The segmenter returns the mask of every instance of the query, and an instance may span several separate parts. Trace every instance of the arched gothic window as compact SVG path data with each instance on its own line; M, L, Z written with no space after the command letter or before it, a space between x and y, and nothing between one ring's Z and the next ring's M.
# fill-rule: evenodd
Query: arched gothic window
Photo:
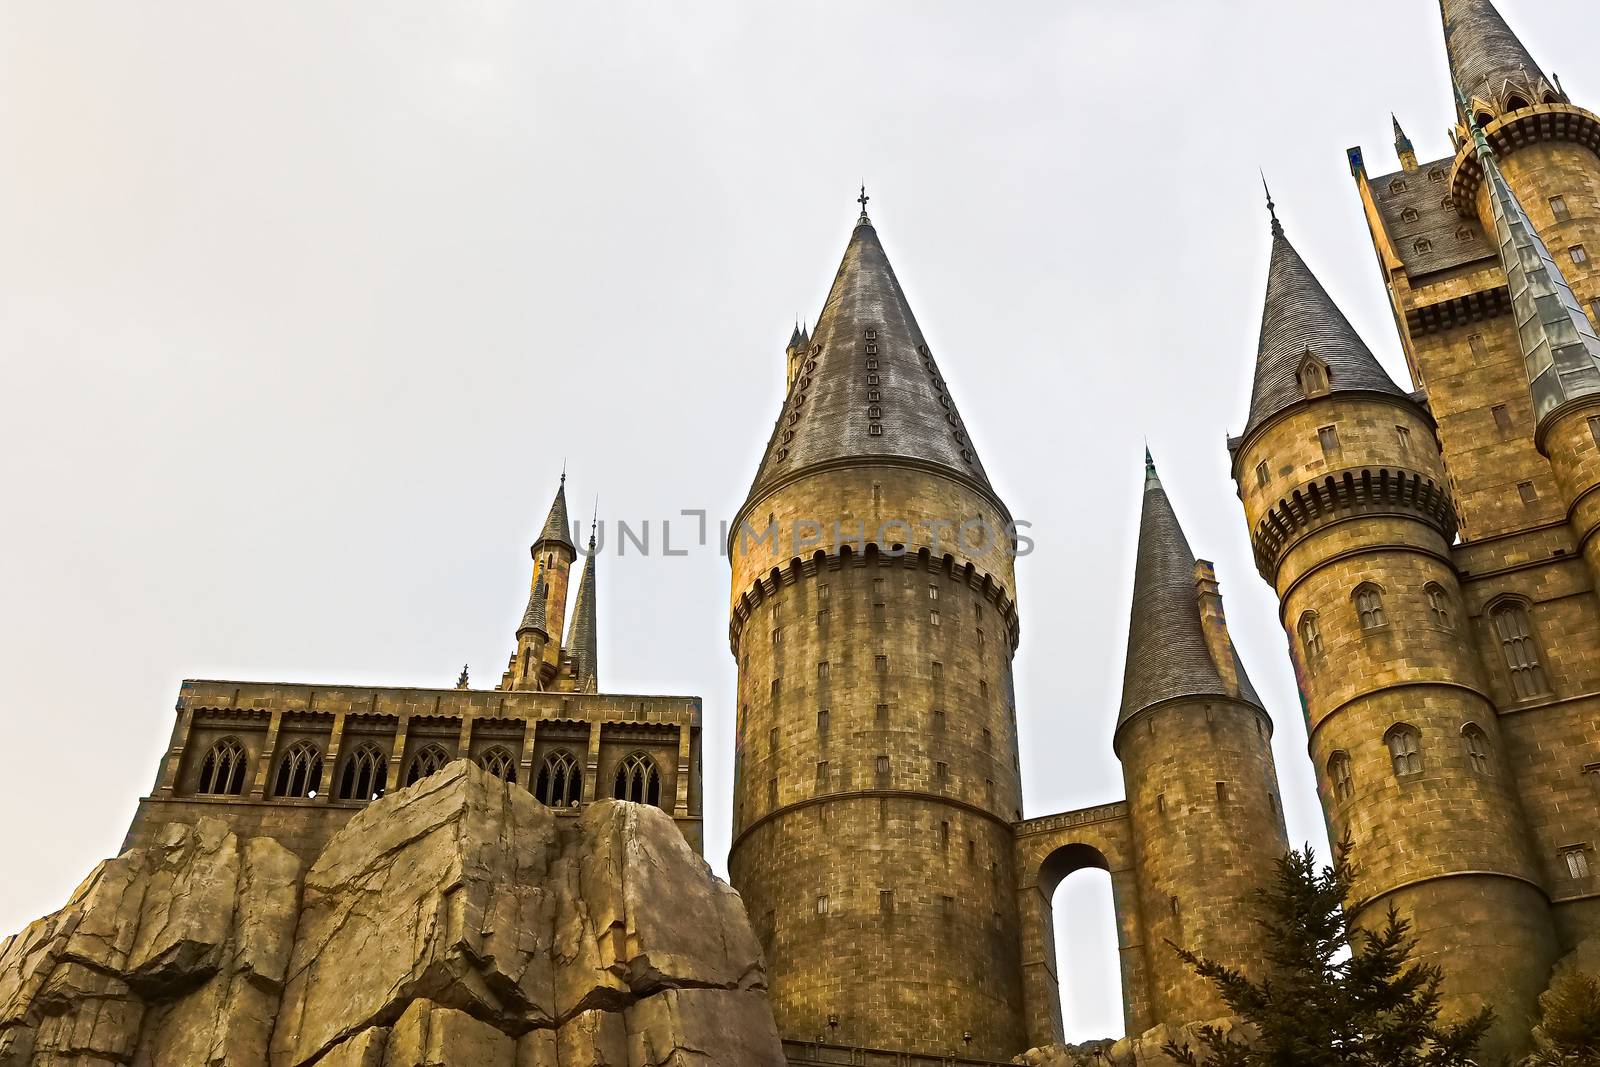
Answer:
M1329 760L1328 771L1335 799L1341 803L1350 800L1354 794L1354 785L1351 761L1348 753L1341 750L1335 753Z
M274 796L288 798L302 798L313 796L320 789L322 769L321 753L313 743L307 740L298 740L288 748L280 759L274 789Z
M1420 743L1420 735L1416 728L1408 724L1402 723L1392 727L1385 736L1385 743L1390 753L1394 772L1398 776L1403 776L1419 774L1423 768Z
M1528 102L1520 96L1514 95L1508 98L1505 109L1509 112L1514 112L1526 109L1530 106Z
M1446 631L1454 631L1454 622L1448 595L1440 584L1430 582L1424 588L1424 594L1428 605L1430 622L1435 626Z
M1516 698L1520 700L1545 695L1550 692L1548 681L1540 661L1527 606L1519 601L1507 601L1492 609L1491 616L1511 678Z
M1323 657L1324 646L1317 612L1307 611L1300 618L1298 629L1308 667L1314 670Z
M515 758L505 746L496 745L487 749L479 756L478 763L483 770L511 784L517 784L517 766Z
M1358 587L1353 594L1353 599L1359 618L1361 627L1365 632L1381 629L1387 626L1387 619L1382 600L1382 590L1378 585L1368 582Z
M543 803L552 808L569 807L579 801L582 787L582 777L575 759L567 750L556 750L545 757L537 776L535 795Z
M241 795L243 786L246 766L246 752L237 739L231 736L219 739L212 745L202 764L197 789L197 793L211 795Z
M659 806L661 789L659 773L653 760L643 753L632 753L623 760L616 773L614 795L616 799Z
M1493 771L1490 755L1490 745L1488 737L1482 729L1474 723L1466 723L1461 732L1464 748L1473 771L1483 775L1491 775Z
M1327 393L1330 387L1330 374L1325 364L1308 351L1303 358L1298 374L1299 383L1303 394L1309 397L1321 396Z
M441 770L450 759L443 748L436 744L428 744L413 756L405 775L405 785L410 786L424 778Z
M356 800L369 801L382 795L386 787L387 769L387 759L377 745L370 742L362 742L346 760L339 782L338 798L342 800Z

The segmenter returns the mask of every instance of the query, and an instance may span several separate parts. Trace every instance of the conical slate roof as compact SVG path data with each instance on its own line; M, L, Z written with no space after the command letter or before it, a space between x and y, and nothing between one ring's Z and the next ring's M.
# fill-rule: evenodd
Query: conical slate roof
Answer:
M596 563L595 537L591 534L588 552L578 587L566 651L574 661L577 669L576 692L598 692L597 670Z
M1196 560L1148 454L1147 467L1119 727L1145 709L1167 700L1198 696L1230 697L1208 648L1202 627L1196 584ZM1241 699L1262 706L1241 662L1234 656Z
M1327 367L1330 392L1365 391L1407 396L1392 380L1284 234L1283 228L1274 216L1271 257L1252 396L1245 436L1275 415L1303 399L1298 374L1308 352L1321 360Z
M1441 0L1441 12L1449 64L1453 80L1465 96L1503 106L1507 95L1518 93L1530 104L1539 103L1548 92L1564 97L1551 83L1490 0Z
M527 607L518 629L519 634L528 630L546 631L547 623L548 586L544 578L542 565L537 570Z
M854 230L815 329L810 334L811 346L787 397L752 487L751 498L770 484L804 470L845 460L881 457L913 459L932 464L990 490L989 482L870 219L863 212Z
M565 492L565 473L561 481L544 525L538 537L534 543L535 547L543 543L553 543L563 545L575 551L569 532L570 527Z
M1577 397L1600 394L1600 340L1558 265L1498 167L1496 158L1481 127L1469 119L1479 158L1491 191L1497 241L1511 296L1537 423L1551 412Z

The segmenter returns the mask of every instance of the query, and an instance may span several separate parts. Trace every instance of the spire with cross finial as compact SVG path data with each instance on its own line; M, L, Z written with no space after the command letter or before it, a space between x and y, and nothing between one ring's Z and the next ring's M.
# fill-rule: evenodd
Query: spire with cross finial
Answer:
M863 181L857 201L861 207L861 211L858 220L858 225L871 225L867 210L867 205L870 199L866 192L864 183Z
M469 687L469 671L467 663L463 665L457 680L456 689L461 690L467 690Z

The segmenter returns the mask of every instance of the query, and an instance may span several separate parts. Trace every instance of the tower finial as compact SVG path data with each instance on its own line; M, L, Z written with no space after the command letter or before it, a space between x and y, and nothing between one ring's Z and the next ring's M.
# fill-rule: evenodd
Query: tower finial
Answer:
M1145 447L1145 457L1146 473L1145 486L1146 490L1153 488L1160 488L1161 484L1149 445L1147 440Z
M566 473L567 461L564 456L560 479L560 484L563 488L566 480Z
M1263 170L1261 175L1271 222L1272 232L1275 237L1280 237L1284 236L1283 228L1276 214L1276 206Z
M597 518L598 514L598 494L595 495L594 502L594 507L592 516L590 536L588 544L589 552L589 556L593 555L596 543Z
M458 677L456 688L459 690L465 690L469 688L469 673L467 664L464 664Z
M857 200L861 207L861 212L857 223L866 223L870 222L867 212L867 205L870 198L866 193L864 181L860 188L860 194Z

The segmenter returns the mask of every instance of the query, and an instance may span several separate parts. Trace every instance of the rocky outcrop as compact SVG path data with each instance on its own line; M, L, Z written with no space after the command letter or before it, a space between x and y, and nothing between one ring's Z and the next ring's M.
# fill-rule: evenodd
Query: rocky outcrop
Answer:
M368 806L337 835L309 869L270 839L241 841L215 820L171 828L155 847L135 850L101 865L64 909L0 944L0 1067L444 1067L782 1067L784 1060L766 997L762 958L736 892L713 876L664 812L618 801L593 804L578 819L558 818L527 793L462 762Z
M1210 1026L1247 1042L1252 1031L1240 1029L1239 1024L1229 1018L1205 1024L1192 1024L1177 1028L1160 1025L1136 1037L1063 1046L1053 1045L1031 1050L1014 1059L1013 1063L1035 1067L1171 1067L1174 1061L1162 1050L1169 1041L1181 1046L1186 1044L1196 1051L1202 1064L1207 1060L1197 1035L1203 1026Z

